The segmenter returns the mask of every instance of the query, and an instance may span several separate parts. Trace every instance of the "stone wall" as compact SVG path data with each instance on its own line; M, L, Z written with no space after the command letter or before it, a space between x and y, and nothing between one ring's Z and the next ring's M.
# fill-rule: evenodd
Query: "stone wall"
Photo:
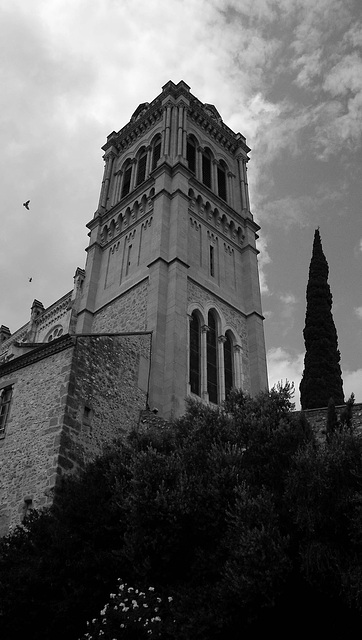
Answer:
M32 505L41 508L52 500L52 489L55 483L57 463L57 455L60 443L62 419L66 400L69 372L73 351L73 345L70 340L61 351L49 355L49 348L45 347L43 358L35 359L36 352L32 352L32 357L24 360L24 356L13 360L9 365L4 365L0 371L0 385L13 384L13 391L8 420L4 437L0 439L0 471L1 475L0 494L0 535L6 533L9 525L20 522L26 505L25 500L32 500Z
M109 332L143 331L147 329L147 307L148 279L146 279L103 307L95 313L92 326L92 331L96 333Z
M151 338L150 332L128 335L66 336L44 345L0 367L0 387L13 385L13 392L5 434L0 440L0 535L6 534L9 527L20 523L28 504L38 509L52 502L55 487L63 473L76 471L102 451L104 444L122 436L139 422L140 411L145 409L147 402Z
M60 448L59 473L77 468L92 459L101 452L104 444L123 436L137 425L141 410L145 409L147 401L149 364L151 333L142 334L120 335L77 336L75 349L70 372L68 391Z
M306 417L316 434L319 440L324 440L326 435L327 415L327 408L320 408L316 409L310 409L304 411ZM356 403L353 407L353 419L352 421L353 425L357 430L362 432L362 403ZM336 407L337 416L340 416L346 405L341 405Z

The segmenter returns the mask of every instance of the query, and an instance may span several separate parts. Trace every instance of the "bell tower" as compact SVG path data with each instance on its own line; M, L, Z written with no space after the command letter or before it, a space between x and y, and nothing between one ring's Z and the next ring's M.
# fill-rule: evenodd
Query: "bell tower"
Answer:
M216 404L222 402L233 386L254 394L268 386L256 244L258 228L250 211L247 176L248 148L245 137L227 127L214 105L200 103L183 80L176 85L170 80L153 102L140 104L129 122L118 133L112 131L103 147L105 166L98 208L88 227L90 236L82 297L78 308L77 333L92 333L152 331L152 348L149 387L149 406L157 409L163 418L183 414L187 395Z

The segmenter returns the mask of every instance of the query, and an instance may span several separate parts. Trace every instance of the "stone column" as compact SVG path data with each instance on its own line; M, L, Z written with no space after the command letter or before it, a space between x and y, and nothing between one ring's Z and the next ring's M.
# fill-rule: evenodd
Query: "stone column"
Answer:
M237 157L239 172L240 185L242 210L248 209L247 208L247 198L246 194L245 173L244 169L245 161L242 155L237 156Z
M202 181L202 154L203 150L201 146L198 146L196 150L196 177L201 183Z
M218 182L217 169L218 163L215 159L211 161L212 172L211 179L211 187L216 194L218 195Z
M131 180L130 189L131 192L135 187L136 185L137 173L137 159L135 158L131 161L133 165Z
M115 158L115 154L111 151L105 158L105 164L104 177L102 183L100 198L99 205L99 209L107 209L107 201L109 193L110 180L114 158Z
M146 150L147 152L146 169L145 176L146 181L150 173L151 169L152 156L152 152L153 148L149 145Z
M234 200L233 183L233 179L234 175L231 171L227 171L227 200L231 207L234 207Z
M172 105L173 104L169 103L168 103L165 110L166 112L165 122L164 137L164 142L163 155L168 156L170 155L170 150L171 128Z
M112 197L111 206L114 206L119 200L119 193L122 174L123 173L119 170L113 175L115 175L113 192Z

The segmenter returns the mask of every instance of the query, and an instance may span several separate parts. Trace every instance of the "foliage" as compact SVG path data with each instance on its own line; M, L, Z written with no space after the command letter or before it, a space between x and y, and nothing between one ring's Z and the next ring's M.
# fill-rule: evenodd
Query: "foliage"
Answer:
M214 640L279 630L289 613L302 619L305 606L322 618L333 601L333 612L346 614L343 606L350 606L349 619L362 610L362 442L352 427L342 422L323 445L316 442L304 414L292 412L292 388L288 383L254 399L240 392L232 392L224 406L217 408L191 402L184 417L170 424L132 432L126 442L118 442L85 470L79 478L66 478L52 510L35 515L0 543L0 631L7 640L28 636L36 640L103 638L115 639L153 637L165 640Z
M305 325L303 333L306 351L305 355L303 376L300 385L301 403L302 409L307 409L323 407L327 407L331 396L336 405L343 404L344 399L337 334L332 314L332 296L328 282L329 267L322 248L319 230L317 229L315 233L306 294L307 302Z

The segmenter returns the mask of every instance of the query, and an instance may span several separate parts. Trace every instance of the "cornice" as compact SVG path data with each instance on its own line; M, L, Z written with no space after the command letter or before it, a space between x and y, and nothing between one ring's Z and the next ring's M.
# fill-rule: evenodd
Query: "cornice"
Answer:
M106 152L113 146L120 152L125 150L135 142L139 138L145 134L149 129L162 119L163 113L163 108L160 97L159 95L145 110L143 114L134 120L133 119L121 129L118 133L112 132L107 138L107 143L101 148Z
M215 139L217 143L221 145L229 151L233 156L240 148L246 153L250 152L251 149L247 146L245 138L240 134L236 134L223 122L221 118L218 120L210 115L210 110L207 110L201 102L193 96L188 109L188 117L205 130Z
M52 355L74 346L74 339L68 334L63 336L48 343L41 344L30 351L7 362L0 366L0 376L2 377L12 372L30 365Z

